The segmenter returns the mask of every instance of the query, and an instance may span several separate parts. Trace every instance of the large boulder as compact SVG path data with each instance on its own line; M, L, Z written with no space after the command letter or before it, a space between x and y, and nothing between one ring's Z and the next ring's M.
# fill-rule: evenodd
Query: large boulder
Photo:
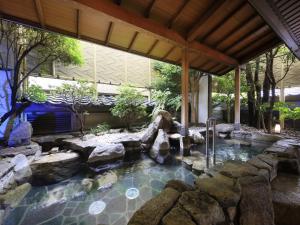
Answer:
M162 221L162 225L196 225L192 218L189 214L184 208L179 205L175 206L177 207L172 208L170 212L164 216Z
M272 183L272 188L273 204L275 216L275 224L282 225L299 225L300 223L300 179L298 175L280 174Z
M27 194L31 189L31 185L29 183L25 183L11 190L4 194L1 194L0 197L0 204L6 208L8 207L13 208L19 205L19 204L22 200Z
M163 119L162 115L158 115L155 119L148 127L145 131L141 139L143 146L146 150L150 148L154 141L157 134L158 130L162 128L163 123Z
M128 223L128 225L158 225L164 216L175 204L180 195L181 194L177 191L171 188L166 188L159 194L158 195L147 202L133 215Z
M31 123L30 123L26 121L25 122L21 122L14 128L10 134L8 141L8 145L12 147L24 145L29 145L31 142L31 138L33 130L32 129Z
M199 225L203 224L208 225L212 225L221 224L225 222L225 216L221 207L218 202L207 194L203 192L197 191L187 191L182 193L181 197L179 198L178 202L183 209L189 213L189 214L195 222Z
M189 136L192 142L192 143L197 144L201 144L205 143L205 139L204 138L200 132L195 130L189 130Z
M191 191L195 189L191 186L187 184L180 180L169 180L165 186L165 188L172 188L176 190L181 193L187 191Z
M89 156L87 162L91 165L103 165L105 164L114 162L119 160L123 158L125 154L125 149L123 145L119 143L115 144L105 144L97 146L92 152Z
M162 122L161 128L168 132L170 132L173 122L172 116L168 111L162 110L158 110L160 111L155 112L153 116L153 118L156 118L158 116L162 116L163 121Z
M271 181L277 176L277 167L273 167L264 161L258 158L259 157L255 157L247 161L247 163L255 167L260 170L267 170L268 172L268 176L269 176L268 180Z
M31 172L30 164L26 156L22 154L20 154L16 156L10 161L15 165L14 168L14 173L15 171L14 177L16 181L18 184L22 184L28 182L30 179L32 175L32 170Z
M151 148L149 153L151 158L155 159L158 163L163 164L169 156L170 152L170 148L169 139L167 134L163 129L159 129L156 139L152 147Z
M241 198L239 206L240 217L239 219L240 225L274 225L274 214L272 202L272 198L271 187L269 181L264 178L266 177L260 176L247 176L239 178L239 183L241 186Z
M259 170L255 167L249 164L244 163L240 161L228 160L230 161L226 161L222 167L220 168L219 173L225 176L232 178L237 178L245 176L254 176L259 174Z
M231 132L234 131L234 125L230 123L221 123L216 125L216 130L217 134L223 134L230 135Z
M258 141L274 142L275 142L281 139L281 137L277 135L272 134L268 134L261 132L253 132L252 135L252 139Z
M0 156L3 157L14 157L17 155L22 154L28 157L33 157L33 159L39 157L41 153L41 146L36 143L32 142L28 145L24 146L12 147L4 148L0 150Z
M61 147L63 146L63 142L61 142L65 139L69 139L74 137L73 136L69 134L57 134L55 135L48 135L33 137L32 140L37 143L41 146L43 151L46 152L50 151L53 147Z
M41 156L38 160L34 161L31 165L33 183L38 184L49 184L64 180L71 177L79 171L81 162L79 154L74 152L63 152Z
M0 194L7 192L10 189L16 185L15 179L14 176L14 170L13 172L14 166L15 165L7 160L1 160L0 163Z
M120 138L118 141L120 143L122 143L125 149L126 155L127 156L137 153L140 153L142 148L141 141L141 140L138 136L126 135L125 136Z

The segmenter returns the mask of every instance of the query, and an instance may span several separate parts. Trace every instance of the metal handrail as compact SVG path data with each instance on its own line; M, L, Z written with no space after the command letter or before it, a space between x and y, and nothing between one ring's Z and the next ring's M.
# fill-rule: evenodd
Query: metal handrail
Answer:
M213 128L212 130L213 134L212 139L212 146L213 162L214 166L216 162L215 146L215 142L216 120L215 118L211 117L212 118L208 118L208 120L206 122L206 165L207 169L209 168L210 160L209 142L209 131L211 127Z

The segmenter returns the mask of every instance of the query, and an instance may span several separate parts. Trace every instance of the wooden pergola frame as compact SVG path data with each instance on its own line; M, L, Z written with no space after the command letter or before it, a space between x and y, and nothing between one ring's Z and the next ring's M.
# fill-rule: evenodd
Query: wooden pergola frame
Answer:
M174 8L169 5L164 5L166 1L148 0L143 1L133 0L66 0L62 2L58 0L0 0L0 14L1 18L56 32L73 37L151 58L182 65L182 94L183 98L182 111L182 122L187 128L188 120L188 71L190 67L214 74L221 75L235 68L236 80L236 92L235 123L239 125L239 88L240 72L239 65L248 61L259 54L281 43L280 37L287 42L292 50L299 51L288 37L277 33L276 24L271 23L273 30L269 26L260 15L267 21L273 16L266 6L266 1L250 0L251 5L245 0L239 0L235 1L225 0L212 1L209 3L196 0L180 0L172 1ZM101 37L92 34L99 26L102 30ZM120 27L126 30L119 38L116 32L120 32ZM150 40L141 45L141 39L146 37ZM64 15L55 17L59 10ZM296 29L295 34L300 36L300 30ZM157 14L166 9L165 15ZM87 24L87 17L91 19ZM96 22L93 18L99 18ZM168 18L164 22L162 18ZM194 14L199 12L199 16Z

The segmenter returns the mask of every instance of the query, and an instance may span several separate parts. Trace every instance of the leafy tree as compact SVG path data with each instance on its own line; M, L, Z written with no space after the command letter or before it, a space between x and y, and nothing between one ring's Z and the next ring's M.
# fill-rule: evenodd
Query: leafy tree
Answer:
M80 131L83 136L84 132L84 125L83 120L84 112L82 105L85 100L91 101L95 98L96 92L96 90L93 84L91 84L86 81L79 81L73 84L65 83L61 86L55 89L53 94L57 95L66 103L66 107L72 112L73 112L80 123Z
M166 63L156 61L153 68L156 73L156 77L154 81L154 90L152 95L156 105L153 112L162 109L169 111L174 113L178 111L181 105L181 67L174 65Z
M24 81L35 71L43 66L46 62L55 61L60 62L67 65L72 64L80 65L83 64L83 58L77 41L63 36L29 27L25 27L11 22L5 22L4 20L0 20L0 45L3 49L0 55L0 67L6 72L6 76L11 92L9 111L0 116L0 127L8 118L11 121L23 111L30 103L23 98L21 92ZM26 58L31 55L35 55L35 58L33 67L26 71ZM6 137L11 130L11 126L7 128Z
M131 130L130 129L130 125L135 121L141 118L146 115L146 108L144 105L144 97L134 88L128 85L122 85L119 90L119 94L116 98L116 102L115 105L111 110L112 114L115 116L120 118L125 121L127 129Z
M273 126L273 112L275 101L276 96L275 95L275 89L279 82L283 80L287 75L291 67L295 62L295 57L291 51L286 47L283 45L272 49L265 53L266 62L264 82L263 85L263 95L262 102L268 104L265 115L266 117L267 126L267 130L270 134ZM281 78L277 80L275 79L274 70L274 62L275 58L279 58L283 63L284 67L284 74L282 74ZM271 89L271 96L269 96L270 91Z
M213 100L214 104L219 103L224 103L226 104L227 118L226 118L228 123L230 123L231 119L231 108L234 102L235 87L234 78L234 72L232 71L222 76L214 77L214 81L217 85L216 90L217 93L213 96ZM244 99L243 92L247 92L247 88L245 76L241 76L241 95L242 99Z

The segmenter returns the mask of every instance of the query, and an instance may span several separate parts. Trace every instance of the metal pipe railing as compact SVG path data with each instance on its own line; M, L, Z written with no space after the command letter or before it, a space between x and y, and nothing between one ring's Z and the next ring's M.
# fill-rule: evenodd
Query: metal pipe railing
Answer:
M209 139L209 133L211 126L212 128L212 134L213 132L212 141L212 146L213 162L214 166L216 162L215 146L215 142L216 120L215 118L208 118L208 120L206 122L206 167L209 168L210 161L210 157L209 144L210 144Z

